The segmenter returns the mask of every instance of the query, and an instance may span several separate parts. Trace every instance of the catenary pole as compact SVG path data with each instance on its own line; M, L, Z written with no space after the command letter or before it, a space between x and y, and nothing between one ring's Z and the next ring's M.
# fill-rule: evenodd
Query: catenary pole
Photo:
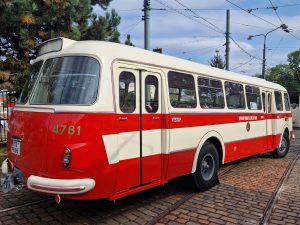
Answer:
M230 10L226 10L226 41L225 58L226 64L225 69L228 70L229 70L229 59L230 43Z
M144 14L143 18L144 22L144 48L148 50L150 49L150 43L149 39L150 35L150 4L150 0L144 0L144 10L143 8Z

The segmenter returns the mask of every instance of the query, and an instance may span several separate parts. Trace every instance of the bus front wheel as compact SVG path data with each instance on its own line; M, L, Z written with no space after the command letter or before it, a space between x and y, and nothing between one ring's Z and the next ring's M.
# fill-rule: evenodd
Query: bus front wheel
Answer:
M285 157L289 150L290 144L289 136L288 133L285 132L283 135L281 142L281 143L280 147L276 149L271 153L274 158L280 158Z
M213 144L206 142L201 149L198 157L196 170L194 174L194 181L195 187L197 191L204 191L210 188L216 184L217 182L217 176L219 165L219 158L218 153L216 148Z

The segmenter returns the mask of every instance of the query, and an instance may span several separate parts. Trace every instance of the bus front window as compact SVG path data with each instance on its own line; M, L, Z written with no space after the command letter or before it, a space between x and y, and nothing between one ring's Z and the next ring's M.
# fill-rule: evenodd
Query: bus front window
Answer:
M72 104L89 105L94 103L97 98L100 69L99 62L94 58L83 56L68 56L66 57L61 57L49 59L45 62L41 75L38 81L37 86L30 103L33 104L53 105L66 104Z

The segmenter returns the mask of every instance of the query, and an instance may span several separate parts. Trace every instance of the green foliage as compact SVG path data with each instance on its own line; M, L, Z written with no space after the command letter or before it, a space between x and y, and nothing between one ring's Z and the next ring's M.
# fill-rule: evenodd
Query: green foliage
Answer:
M29 66L29 61L36 56L34 49L42 41L60 36L78 40L94 39L95 40L103 40L115 42L119 42L120 33L118 31L117 27L120 23L121 19L114 9L110 13L106 12L104 16L97 16L92 13L92 6L98 5L104 9L106 9L112 0L29 0L6 0L0 2L0 58L6 58L5 65L0 61L0 71L8 71L13 74L22 72L23 76L26 76ZM22 77L18 83L22 88L24 77Z
M7 157L7 147L5 146L1 147L0 148L0 163L4 162L2 161L5 160ZM0 174L2 174L2 171L0 171Z
M84 40L88 40L92 39L97 40L102 40L119 43L120 41L119 40L120 34L117 29L117 26L120 24L121 18L114 9L110 13L106 12L105 16L98 16L94 14L91 15L91 24L85 23L86 24L81 24L82 35L81 39Z
M125 42L125 45L134 46L136 46L132 43L130 34L127 34Z
M270 68L266 71L266 79L270 81L275 82L285 87L287 90L289 94L291 102L297 102L298 100L298 96L300 92L300 85L295 78L296 73L292 66L289 64L279 64L274 67Z
M294 72L294 76L298 83L300 84L300 49L294 51L289 54L288 55L288 61L291 68Z
M263 78L262 74L261 73L257 73L253 76L259 78Z
M213 59L210 60L209 63L212 67L215 67L220 69L224 69L225 67L225 63L223 59L219 54L219 51L216 51L216 54Z

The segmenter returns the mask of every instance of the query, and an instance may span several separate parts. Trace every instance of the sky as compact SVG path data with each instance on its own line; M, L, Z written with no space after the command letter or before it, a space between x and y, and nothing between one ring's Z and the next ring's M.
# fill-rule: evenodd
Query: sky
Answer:
M226 9L230 9L230 31L231 35L229 64L230 70L236 72L251 76L262 72L263 45L264 41L264 36L258 36L248 40L249 35L254 35L265 34L270 31L266 39L266 68L272 67L278 64L283 64L287 63L287 54L300 48L300 0L243 0L151 0L150 25L150 49L159 48L163 48L163 54L169 55L208 65L209 60L213 58L217 50L224 59L225 51L226 13ZM143 12L141 11L143 7L143 0L113 0L107 10L115 9L121 17L121 23L118 28L121 34L120 41L124 42L127 34L130 34L133 43L136 47L144 48L144 21L142 21ZM283 24L287 25L290 32L285 32L280 28L274 31L271 31ZM99 15L106 13L99 7L95 7L94 12Z

